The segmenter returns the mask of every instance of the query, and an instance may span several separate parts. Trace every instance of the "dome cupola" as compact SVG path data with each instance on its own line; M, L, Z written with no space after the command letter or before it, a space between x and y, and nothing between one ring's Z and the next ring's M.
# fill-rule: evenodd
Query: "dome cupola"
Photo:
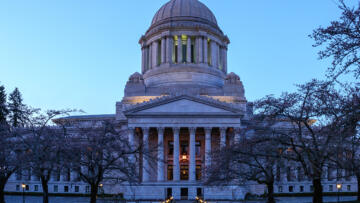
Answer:
M158 10L153 18L151 25L144 36L142 36L139 42L142 47L142 71L145 87L164 87L184 85L192 85L208 87L221 88L225 83L227 68L227 47L229 43L229 39L223 33L219 27L216 19L211 10L198 0L170 0Z

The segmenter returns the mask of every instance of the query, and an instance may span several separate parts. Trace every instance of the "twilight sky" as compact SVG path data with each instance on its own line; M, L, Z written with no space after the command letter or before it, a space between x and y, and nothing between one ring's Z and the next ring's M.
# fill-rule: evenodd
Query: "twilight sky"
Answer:
M22 93L26 104L44 109L52 109L75 108L84 110L88 114L106 114L115 112L115 102L122 100L124 87L129 76L133 73L141 70L141 51L138 41L148 28L154 14L168 0L22 0L0 0L0 83L6 86L8 94L17 86ZM293 91L295 83L302 83L314 77L322 78L330 61L319 61L317 55L318 49L312 47L313 40L308 37L317 26L328 26L331 20L339 19L340 13L334 0L201 0L213 11L221 28L229 37L231 42L228 53L228 70L239 75L244 84L247 100L252 101L269 94L279 94L284 91ZM354 6L357 0L345 0L349 4Z

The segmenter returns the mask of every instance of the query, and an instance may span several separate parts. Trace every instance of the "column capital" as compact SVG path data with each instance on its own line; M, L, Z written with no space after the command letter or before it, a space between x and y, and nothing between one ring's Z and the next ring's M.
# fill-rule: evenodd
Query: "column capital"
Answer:
M211 134L212 130L212 127L204 127L205 134Z
M196 132L197 127L188 127L190 135L191 133L195 134Z
M157 127L158 134L163 134L165 130L165 128L163 127Z
M149 134L150 128L148 127L143 127L141 128L144 135L145 133L148 134Z
M172 129L174 134L179 134L180 132L180 127L173 127Z
M220 127L219 130L220 128L220 132L226 132L227 128L228 127Z

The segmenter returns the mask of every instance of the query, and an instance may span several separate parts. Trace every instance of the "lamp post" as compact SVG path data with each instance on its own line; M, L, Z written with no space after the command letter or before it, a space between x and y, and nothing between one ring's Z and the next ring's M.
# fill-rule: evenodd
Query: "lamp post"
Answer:
M341 190L342 186L342 184L338 183L336 184L337 192L337 197L338 195L337 202L339 203L339 191Z
M27 185L23 184L21 185L22 189L22 195L23 203L25 203L25 197L24 193L26 186Z
M103 199L103 184L101 184L103 183L99 184L100 190L100 194Z

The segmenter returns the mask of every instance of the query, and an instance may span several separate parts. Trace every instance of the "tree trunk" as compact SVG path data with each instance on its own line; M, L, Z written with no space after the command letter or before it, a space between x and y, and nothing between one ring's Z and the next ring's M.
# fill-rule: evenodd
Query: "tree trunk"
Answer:
M312 180L313 184L314 191L313 196L313 203L323 203L323 195L321 179L320 178L316 178Z
M96 203L97 200L98 186L97 184L91 184L91 191L90 198L91 196L90 201L90 203Z
M41 177L41 180L43 192L43 203L49 203L48 186L48 180L45 180L45 178Z
M358 187L357 196L357 200L360 201L360 176L357 176L357 183Z
M267 199L267 203L275 203L274 194L274 187L273 182L269 183L267 185L268 194Z
M0 203L5 203L5 197L3 196L5 196L4 192L6 181L0 181Z

